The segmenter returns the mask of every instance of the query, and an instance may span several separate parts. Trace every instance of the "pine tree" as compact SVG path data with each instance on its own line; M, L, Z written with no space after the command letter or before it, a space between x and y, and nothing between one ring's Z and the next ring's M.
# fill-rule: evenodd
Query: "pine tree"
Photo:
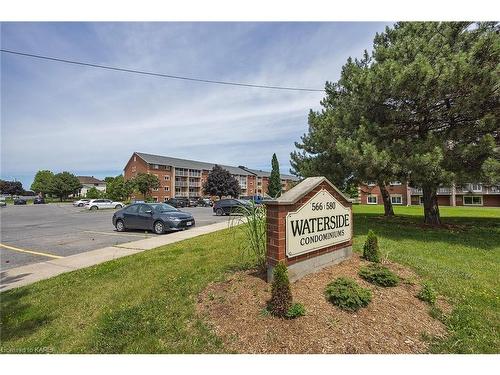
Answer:
M274 153L272 157L272 169L269 180L268 189L268 195L274 198L278 198L281 194L282 190L281 180L279 168L279 163L275 153Z
M375 36L373 54L366 53L361 60L350 60L344 65L339 82L326 84L326 96L321 103L325 109L316 115L321 120L315 122L303 144L299 144L311 158L306 163L292 153L292 167L296 159L309 169L320 163L343 164L349 169L354 179L361 181L369 177L381 186L392 179L407 180L411 186L422 188L424 204L424 223L441 224L436 190L441 186L476 181L494 181L496 171L500 170L500 151L497 146L500 142L498 119L500 98L499 93L498 62L500 58L500 29L493 21L475 24L468 22L402 22L386 28L385 32ZM389 196L385 194L384 202Z

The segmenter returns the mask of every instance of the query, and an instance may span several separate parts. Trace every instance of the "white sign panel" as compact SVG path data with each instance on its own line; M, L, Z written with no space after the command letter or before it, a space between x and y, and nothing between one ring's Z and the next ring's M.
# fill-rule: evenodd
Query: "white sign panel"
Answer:
M324 189L319 192L300 208L294 212L289 212L286 217L286 256L292 257L329 246L348 241L352 238L352 216L351 209L342 205L329 191Z

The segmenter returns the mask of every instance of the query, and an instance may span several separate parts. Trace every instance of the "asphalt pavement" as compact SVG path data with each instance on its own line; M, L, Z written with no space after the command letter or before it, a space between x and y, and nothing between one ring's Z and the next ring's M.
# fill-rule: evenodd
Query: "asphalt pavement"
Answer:
M154 233L142 231L130 231L123 233L117 233L111 221L114 209L91 211L64 203L52 203L43 205L9 206L0 209L0 270L56 259L105 247L156 236ZM216 217L210 207L183 208L182 210L193 214L197 227L228 221L228 217ZM168 233L160 236L168 236Z

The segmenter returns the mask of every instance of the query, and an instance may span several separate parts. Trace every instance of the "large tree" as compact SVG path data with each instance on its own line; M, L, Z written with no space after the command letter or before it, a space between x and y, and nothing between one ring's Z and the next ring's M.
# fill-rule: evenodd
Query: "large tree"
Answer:
M408 179L413 186L422 188L424 201L424 222L431 224L441 224L436 192L439 186L482 180L493 180L498 167L499 126L498 122L500 41L497 26L492 23L473 24L469 22L413 22L398 23L375 37L373 55L366 54L360 62L349 60L343 69L340 82L326 85L327 96L322 103L325 108L319 115L328 124L317 131L318 155L331 156L332 166L341 158L341 163L352 168L352 175L360 179L372 177L365 172L380 174L381 179L373 178L382 186L392 177Z
M291 153L291 173L304 178L318 176L324 176L343 191L349 190L349 186L353 184L352 175L352 171L344 162L342 157L336 149L335 144L336 133L339 129L332 121L331 115L332 111L326 108L327 104L326 99L321 102L324 109L317 112L310 110L308 118L308 132L302 136L300 142L295 142L295 145L298 150Z
M0 180L0 193L2 194L17 195L24 195L25 191L20 181L12 181Z
M128 200L134 189L133 182L130 180L125 180L123 175L119 175L115 177L105 177L106 185L106 193L107 197L116 201L123 201Z
M273 198L278 198L281 194L282 190L281 179L280 175L279 164L276 154L274 153L272 157L272 168L271 173L269 178L268 189L267 194Z
M82 186L77 177L71 173L65 171L54 175L51 184L49 193L59 197L61 201L67 197L71 194L75 194Z
M206 180L203 185L203 193L209 195L214 196L218 196L220 200L224 196L238 197L241 192L241 188L238 182L234 176L227 170L217 165L215 165L209 173Z
M431 224L441 224L437 198L438 186L484 179L484 164L496 159L495 146L499 144L499 83L500 39L498 26L494 23L446 22L412 22L398 24L375 37L372 65L364 87L371 87L370 96L385 121L374 136L374 142L392 140L387 149L400 157L400 163L413 185L422 188L424 204L424 222Z
M144 199L150 198L152 189L158 189L160 186L160 182L157 176L147 173L139 173L131 180L135 190L141 193Z
M44 196L50 192L54 175L50 170L39 170L36 174L33 182L31 186L31 190L32 190L36 193L40 193Z
M321 102L323 109L317 112L310 111L308 133L302 136L301 143L296 142L296 147L302 150L301 154L294 151L291 156L293 168L303 176L323 175L347 193L357 189L357 184L369 181L377 182L383 197L385 216L395 215L386 185L395 178L398 170L394 156L384 150L381 144L375 146L366 129L372 129L380 119L372 109L369 96L365 90L360 89L369 68L370 58L366 52L364 57L361 61L349 59L342 69L341 76L338 82L326 84L326 96Z

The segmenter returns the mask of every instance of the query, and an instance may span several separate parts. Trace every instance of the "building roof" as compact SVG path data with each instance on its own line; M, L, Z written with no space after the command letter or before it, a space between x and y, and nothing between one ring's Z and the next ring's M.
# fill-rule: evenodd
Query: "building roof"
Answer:
M77 176L78 179L81 184L106 184L106 182L98 179L93 176Z
M259 177L270 177L271 172L260 170L252 169L245 167L240 166L240 168L242 168L249 172L258 176ZM281 179L285 179L294 181L298 181L299 177L292 175L284 174L280 173L280 175Z
M167 165L179 168L206 170L211 170L216 164L185 159L150 154L139 152L134 152L147 163L150 164ZM227 170L234 175L241 175L245 176L252 175L256 175L262 177L269 177L270 172L267 172L259 170L254 170L244 167L226 166L228 165L217 164L221 167ZM297 176L281 175L282 179L298 180Z
M352 202L352 200L344 195L340 190L329 181L326 177L321 176L319 177L310 177L305 179L294 187L283 194L279 198L265 201L266 204L281 205L287 205L296 203L300 199L306 194L311 191L323 182L325 181L343 198L348 202Z

